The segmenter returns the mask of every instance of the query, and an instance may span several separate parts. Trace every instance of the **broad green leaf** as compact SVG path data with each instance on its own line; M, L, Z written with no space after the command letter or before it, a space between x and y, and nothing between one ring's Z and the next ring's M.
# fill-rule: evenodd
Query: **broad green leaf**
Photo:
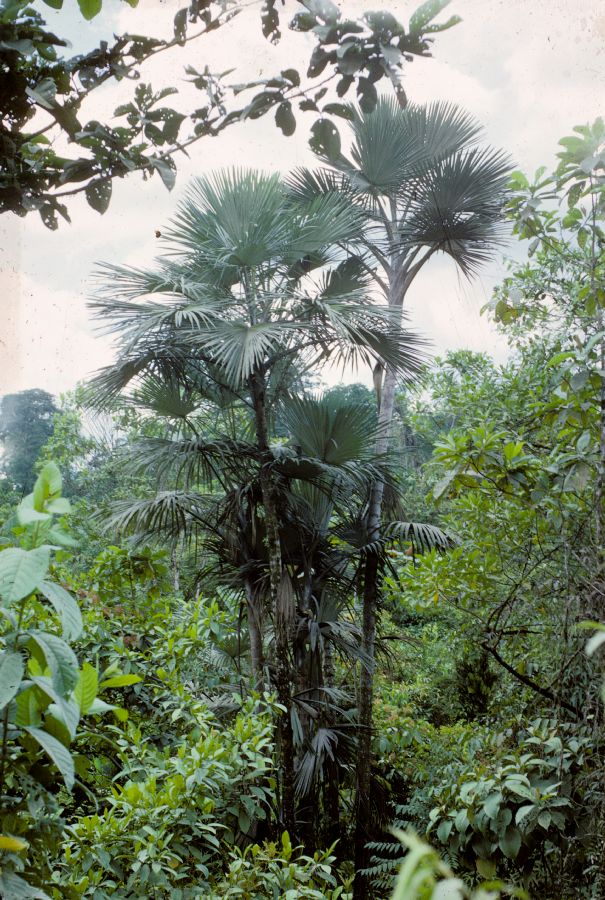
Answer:
M340 17L340 12L337 6L330 0L301 0L301 4L313 15L319 18L323 21L331 24L336 22Z
M81 12L85 19L90 20L96 16L101 11L102 5L102 0L78 0L78 4Z
M307 12L300 12L295 14L290 23L290 29L294 31L303 32L309 32L317 23L315 16Z
M84 714L90 710L96 698L98 690L98 674L96 668L86 662L82 666L74 692L74 697L78 703L81 713Z
M521 846L521 833L515 826L509 826L499 840L499 846L506 857L510 859L515 859Z
M583 452L588 449L591 443L591 436L590 432L586 430L580 436L577 441L576 445L578 452Z
M53 527L48 532L46 536L48 540L54 545L58 545L60 547L74 548L78 546L78 541L63 529L57 527Z
M534 803L528 804L521 807L516 811L515 821L517 825L532 812L536 808Z
M0 708L5 707L13 698L16 694L21 683L25 669L23 659L20 653L5 651L0 656Z
M27 726L36 726L41 725L41 716L42 708L38 697L33 685L18 694L15 701L16 707L15 724L20 727Z
M495 819L497 816L503 800L502 794L498 792L489 795L485 800L483 806L484 811L490 819Z
M39 105L43 108L51 111L56 106L55 99L57 86L52 78L48 77L43 79L37 84L35 88L26 87L26 94L34 100Z
M62 480L59 468L53 461L46 463L41 470L36 480L33 491L33 505L36 510L43 512L47 500L56 499L60 496L62 488Z
M22 500L17 509L17 519L20 524L25 526L39 522L49 521L51 517L49 513L38 510L34 508L34 500L33 493L28 495Z
M538 821L539 825L545 829L549 829L551 822L551 813L547 810L543 810L538 817Z
M71 734L67 726L60 715L53 714L56 710L56 706L52 704L45 710L44 721L44 730L67 748L69 748L73 739Z
M48 6L54 9L61 9L63 5L63 0L43 0L44 3Z
M108 688L115 688L133 685L142 681L140 676L132 674L123 674L105 680L100 683L99 688L101 690Z
M50 560L50 550L46 546L27 551L20 548L8 548L0 553L0 597L8 604L16 602L26 597L35 590L43 579L47 572Z
M432 20L449 5L450 0L428 0L417 8L410 18L410 31L416 33L421 33Z
M403 32L403 28L392 13L385 11L369 12L364 14L364 19L372 30L377 33L382 33L382 37L392 37L399 35Z
M281 75L295 87L298 87L300 84L300 75L296 69L289 68L282 71Z
M153 157L149 159L150 163L158 172L165 186L168 190L172 190L176 181L176 173L173 161L172 160L165 158Z
M22 878L13 872L4 871L0 876L0 895L8 900L40 900L51 900L48 894L40 889L30 885Z
M453 821L450 819L446 819L441 822L437 829L437 835L440 841L445 844L451 832L453 825Z
M491 860L477 858L475 862L476 868L479 874L484 878L492 879L496 873L496 864Z
M112 193L112 181L110 177L106 179L97 180L90 183L85 189L85 193L88 204L95 210L101 214L105 213L109 206Z
M46 632L32 631L30 634L32 642L42 655L51 673L52 681L55 688L61 696L67 697L78 681L78 661L73 651L65 641L55 635Z
M187 34L188 14L188 8L184 7L178 11L174 17L174 37L177 42L181 43L185 43Z
M378 100L377 90L373 82L364 77L360 77L357 82L357 91L360 107L364 113L370 113L374 111Z
M508 790L525 799L535 801L536 797L536 792L528 786L524 784L515 782L510 779L508 779L506 783Z
M31 676L31 681L49 697L53 702L47 711L64 723L69 733L70 739L75 738L78 723L80 716L79 706L75 700L67 700L58 693L50 680L44 676Z
M60 617L63 630L63 637L67 640L74 640L78 638L82 632L83 625L81 613L78 604L70 593L61 586L53 582L43 581L40 585L40 591L52 605Z
M313 125L311 129L311 136L309 143L312 150L319 155L325 157L332 162L339 158L341 146L340 136L337 128L329 119L319 119Z
M284 101L278 105L275 115L275 122L285 136L290 136L296 131L296 120L292 110L292 104L288 101Z
M345 103L332 102L327 104L323 108L323 112L331 115L335 115L350 120L353 118L354 114L353 109L350 105Z
M51 759L63 777L67 789L71 791L74 783L75 775L74 766L72 756L68 749L55 738L40 728L26 727L25 730L28 733L36 740Z
M110 711L114 711L118 708L115 705L106 703L106 702L99 698L95 698L95 699L87 711L88 714L93 715L100 715L106 712Z
M59 515L68 515L71 511L71 505L69 499L62 497L58 497L58 498L51 500L47 503L46 508L49 512Z

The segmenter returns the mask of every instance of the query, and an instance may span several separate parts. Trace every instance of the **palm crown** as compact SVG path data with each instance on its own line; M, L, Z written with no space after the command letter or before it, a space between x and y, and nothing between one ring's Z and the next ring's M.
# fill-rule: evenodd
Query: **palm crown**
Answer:
M336 356L344 363L368 362L380 355L409 376L419 369L418 340L402 329L385 308L368 302L368 269L360 255L344 258L342 249L356 246L362 230L362 212L337 195L327 195L300 201L287 193L278 177L251 172L228 172L196 181L186 195L169 234L170 250L153 272L117 266L104 266L104 283L93 306L98 317L120 335L120 362L96 376L96 393L109 398L135 379L151 375L163 382L196 370L201 378L240 396L253 373L287 384L295 365L300 370Z
M393 98L381 97L373 113L364 113L354 107L350 108L352 139L350 159L343 154L332 160L320 155L320 159L330 167L316 172L300 168L289 181L294 196L307 199L335 192L365 209L368 220L363 241L389 279L399 272L402 287L401 273L414 271L436 251L450 256L467 276L473 275L502 237L502 211L510 165L508 157L500 151L480 146L481 128L473 118L453 105L441 102L426 106L412 105L402 109Z

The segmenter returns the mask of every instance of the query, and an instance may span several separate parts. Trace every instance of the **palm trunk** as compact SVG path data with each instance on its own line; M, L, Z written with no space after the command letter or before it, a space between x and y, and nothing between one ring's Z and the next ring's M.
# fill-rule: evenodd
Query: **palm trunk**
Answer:
M361 668L358 705L359 737L356 776L355 874L353 889L353 900L363 900L367 895L366 879L360 873L361 869L367 868L368 858L366 847L371 818L371 774L372 754L371 749L373 716L372 716L376 625L376 609L378 600L380 571L378 555L370 554L366 560L363 585L362 647L368 662ZM380 429L376 447L377 453L385 453L388 447L395 400L396 372L387 366L379 403L379 423ZM370 497L368 513L368 541L374 541L380 537L380 528L384 483L380 480L373 485ZM400 78L392 68L389 73L399 106L403 109L409 104ZM405 288L398 292L395 285L391 283L388 300L390 305L402 306ZM396 265L392 272L397 277Z
M257 595L251 582L247 577L245 584L248 630L250 645L251 669L255 691L262 692L264 685L264 663L262 619L260 604L260 599Z
M359 872L367 866L366 845L371 825L371 773L372 717L377 602L379 593L380 567L378 553L369 553L364 568L363 584L362 647L367 662L361 667L358 704L358 726L359 730L356 776L355 876L353 896L355 900L367 897L366 879ZM379 435L376 445L376 454L383 454L388 450L390 428L395 404L396 373L389 367L386 372L379 413ZM377 480L371 490L368 513L368 542L380 539L380 530L384 484L383 480Z
M325 820L323 846L330 846L340 838L340 796L339 783L340 775L337 761L328 757L325 763L325 775L323 783L324 816ZM333 650L330 642L326 641L324 646L323 663L323 677L325 686L331 688L335 686L335 680ZM334 717L329 706L324 714L326 723L329 727L334 724Z
M291 719L291 693L290 634L293 617L293 596L287 573L283 570L275 485L269 469L274 459L269 446L266 406L266 387L264 377L256 371L250 378L250 385L261 466L260 479L264 510L270 582L270 602L274 613L275 633L275 682L278 701L285 709L277 724L278 767L281 785L281 825L294 839L296 832L294 793L294 749Z

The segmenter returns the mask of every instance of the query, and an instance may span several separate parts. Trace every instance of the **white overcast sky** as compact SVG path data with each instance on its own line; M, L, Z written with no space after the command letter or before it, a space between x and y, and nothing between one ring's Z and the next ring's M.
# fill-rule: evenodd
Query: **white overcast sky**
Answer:
M149 264L159 249L154 230L170 219L187 178L230 164L284 170L313 160L306 144L310 117L291 138L283 138L270 117L228 128L219 138L205 138L193 149L189 161L181 156L176 189L168 194L157 176L144 183L138 175L115 182L110 210L102 218L79 197L69 203L72 225L61 225L59 231L50 233L33 213L24 220L4 214L0 220L0 258L4 310L0 338L0 394L37 387L59 394L113 357L108 340L96 335L85 304L91 292L90 276L97 261ZM435 38L433 60L417 60L405 69L405 84L409 97L418 103L442 98L465 107L484 123L488 141L509 151L517 167L532 172L541 164L554 165L558 139L605 112L605 2L601 0L453 0L445 15L457 13L464 22ZM434 353L460 348L484 350L503 360L506 346L479 311L503 271L502 259L495 259L472 286L460 279L448 261L436 261L422 273L410 293L408 307L413 325L432 340ZM284 31L284 42L274 47L261 36L258 8L253 7L211 36L158 58L145 69L143 78L157 88L169 84L181 88L184 64L218 71L236 66L243 82L295 65L302 69L309 54L310 37ZM135 11L116 0L104 0L102 15L88 24L72 10L76 0L65 0L66 11L55 12L39 3L51 27L72 40L74 53L94 48L99 38L125 32L165 35L182 0L142 0ZM337 5L349 16L368 9L389 9L405 24L420 0L343 0ZM125 98L121 88L104 87L88 118L107 116ZM287 0L285 9L293 14L298 5Z

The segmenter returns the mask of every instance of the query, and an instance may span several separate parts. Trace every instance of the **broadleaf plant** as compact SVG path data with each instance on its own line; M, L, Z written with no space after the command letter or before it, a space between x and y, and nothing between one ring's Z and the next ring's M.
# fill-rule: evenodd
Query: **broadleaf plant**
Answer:
M49 897L43 889L51 874L32 861L38 844L60 839L62 828L54 795L63 790L71 792L75 782L75 767L70 745L75 740L81 716L116 709L97 699L99 677L94 667L87 662L81 667L68 641L78 639L82 630L82 616L73 595L53 580L52 552L74 543L55 519L71 512L69 502L61 496L62 484L58 467L50 461L41 470L32 493L22 500L13 519L3 527L8 544L0 553L0 770L0 895L7 897ZM123 684L118 673L105 686Z

